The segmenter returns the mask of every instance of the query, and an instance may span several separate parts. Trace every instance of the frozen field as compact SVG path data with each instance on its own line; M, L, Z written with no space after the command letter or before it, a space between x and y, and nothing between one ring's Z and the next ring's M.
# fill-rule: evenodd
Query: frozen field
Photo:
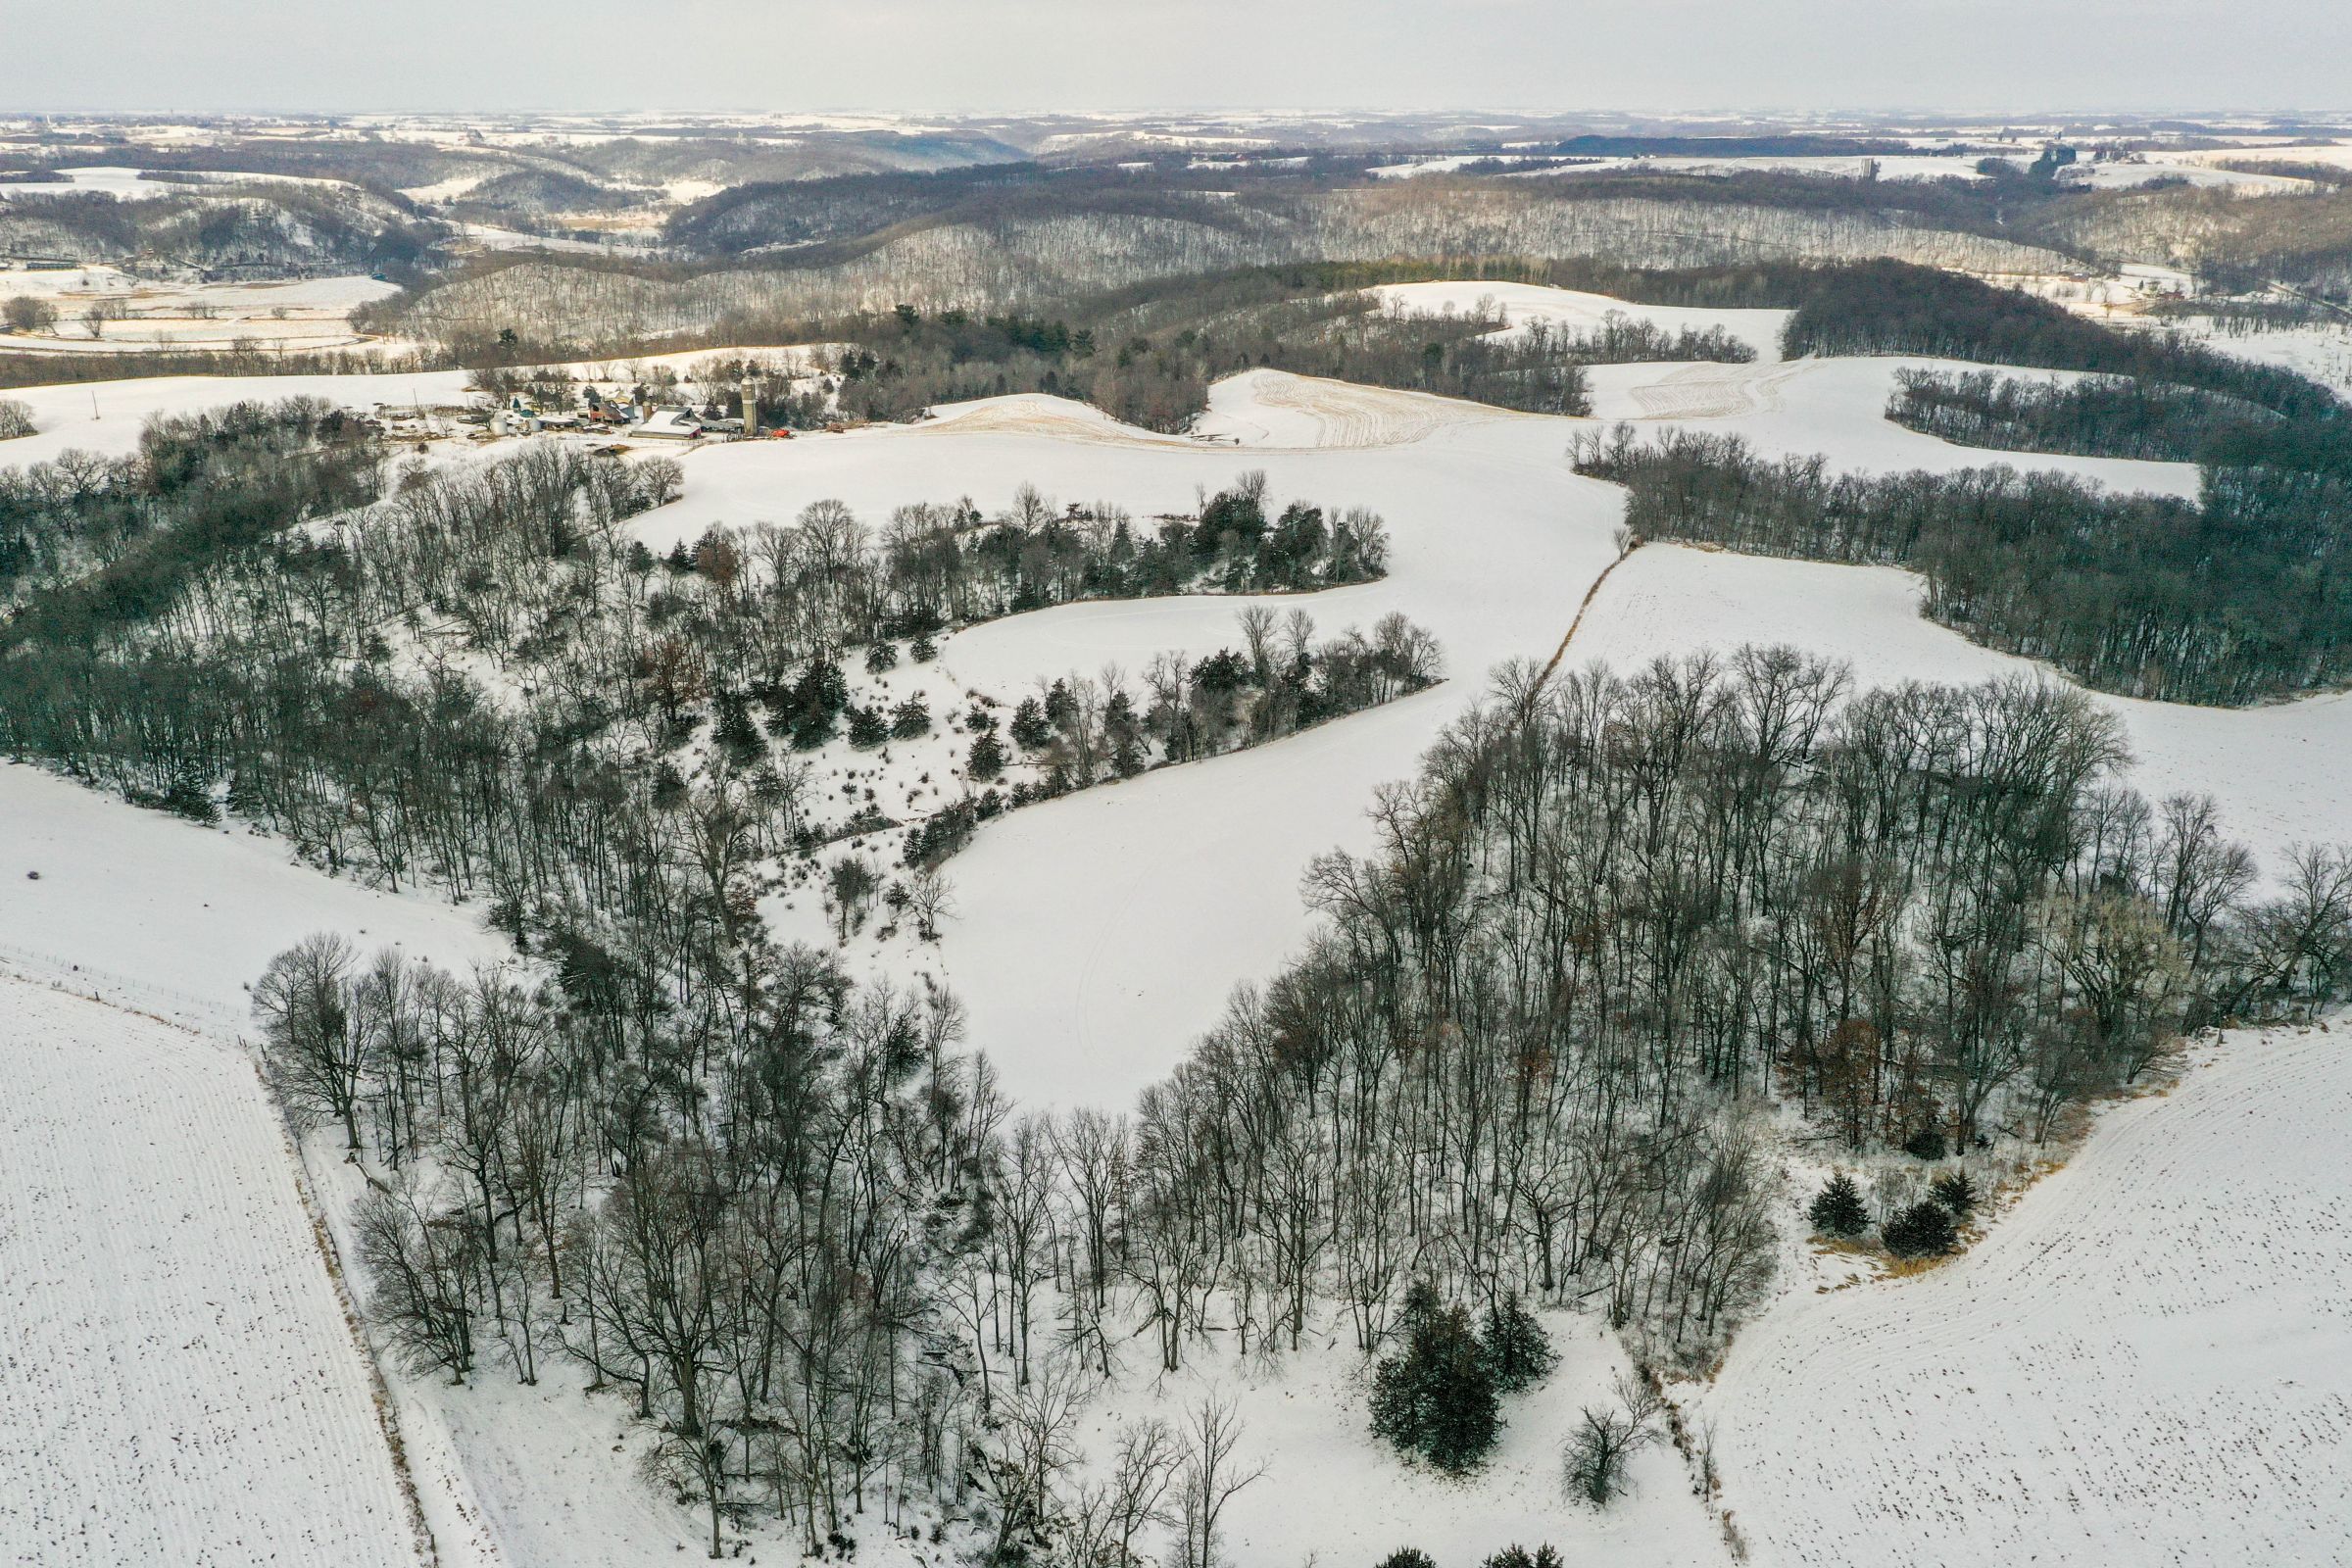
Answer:
M70 449L117 456L136 452L142 427L151 416L191 412L246 400L271 402L298 396L321 397L364 412L379 402L403 407L463 402L466 373L452 369L418 374L156 377L7 389L0 394L31 411L35 433L0 444L0 462L12 466L51 461Z
M0 270L0 300L24 295L46 300L58 314L57 323L40 332L0 335L0 351L132 355L163 350L227 350L241 343L266 350L299 352L359 346L399 347L355 333L348 318L355 308L398 291L395 285L362 274L269 282L177 283L136 277L113 266L96 265L57 270ZM95 337L83 318L94 307L109 316ZM148 183L148 193L178 192L185 187ZM0 183L0 196L13 188Z
M2352 1190L2341 1145L2352 1116L2352 1056L2343 1034L2322 1031L2237 1035L2205 1050L2177 1091L2113 1109L2068 1166L2038 1183L1970 1252L1921 1277L1813 1295L1798 1289L1741 1335L1703 1409L1716 1420L1727 1499L1764 1568L2055 1563L2086 1568L2320 1568L2344 1562L2352 1528L2352 1246L2341 1219Z
M1534 319L1579 331L1596 327L1611 314L1649 323L1669 332L1718 327L1751 347L1761 362L1780 358L1780 336L1790 311L1758 309L1707 309L1635 304L1589 292L1513 283L1434 281L1380 286L1370 291L1380 299L1417 314L1463 313L1487 301L1499 308L1513 328Z
M43 1568L334 1564L341 1568L413 1568L422 1559L374 1406L369 1374L319 1254L276 1118L246 1056L230 1048L113 1007L0 976L0 1318L7 1330L0 1367L0 1560Z
M1326 632L1400 609L1440 637L1450 681L1434 691L1266 747L1075 795L994 822L949 867L962 914L945 932L946 972L1014 1097L1034 1103L1123 1103L1172 1066L1189 1041L1216 1019L1231 984L1272 972L1309 928L1296 883L1313 854L1371 843L1365 811L1380 784L1410 776L1423 750L1505 660L1549 658L1592 579L1611 559L1621 492L1568 472L1562 453L1580 421L1499 412L1441 399L1257 371L1219 384L1200 427L1216 444L1132 430L1079 405L1027 396L961 406L927 423L811 440L718 447L689 457L685 498L634 524L657 552L719 522L786 521L812 499L839 497L874 525L904 502L967 496L993 510L1028 481L1059 501L1108 499L1138 514L1186 510L1246 467L1265 468L1273 496L1377 509L1394 536L1390 576L1378 583L1274 603L1306 609ZM1910 361L1864 360L1728 367L1621 366L1593 375L1602 417L1641 417L1643 394L1706 385L1713 428L1739 430L1766 451L1833 451L1852 466L1951 468L1985 457L1898 427L1880 416L1895 368ZM1237 599L1200 598L1072 606L961 631L942 644L941 669L957 684L1016 694L1037 678L1120 664L1133 676L1154 651L1233 646ZM1802 639L1816 620L1812 605L1766 592L1736 639L1719 623L1664 612L1660 626L1721 641ZM2132 488L2193 491L2191 466L2062 457L2047 464ZM1983 652L1895 607L1890 620L1941 642L1949 676L1977 673Z
M346 181L270 173L215 172L189 173L174 172L166 179L146 179L141 169L131 166L83 166L57 170L59 180L27 183L0 183L0 201L16 195L41 195L82 192L103 194L124 202L205 193L205 186L264 183L347 187Z
M273 955L318 929L337 929L363 951L393 944L458 970L501 957L505 944L481 929L474 912L428 896L394 896L291 863L282 845L237 827L223 832L131 807L31 766L0 761L0 969L35 974L227 1037L248 1026L250 1006L246 989Z

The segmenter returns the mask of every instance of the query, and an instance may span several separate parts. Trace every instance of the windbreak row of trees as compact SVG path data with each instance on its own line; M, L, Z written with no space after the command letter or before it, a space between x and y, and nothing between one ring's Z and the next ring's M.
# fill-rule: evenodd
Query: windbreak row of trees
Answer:
M2352 407L2339 403L2291 417L2225 393L2137 378L2095 376L2060 384L1985 371L1953 373L1907 369L1899 371L1886 416L1897 422L1963 444L1991 448L2198 463L2208 468L2261 469L2308 475L2352 476Z
M1383 615L1367 634L1353 627L1320 640L1311 614L1296 608L1283 616L1257 604L1236 616L1244 644L1196 659L1175 651L1154 656L1144 667L1140 700L1114 667L1099 679L1080 675L1054 680L1042 695L1021 699L1007 729L1013 744L1048 767L1045 794L1086 786L1105 777L1129 777L1157 762L1182 762L1279 738L1314 724L1425 689L1440 679L1444 658L1434 636L1397 612Z
M1578 438L1571 453L1579 472L1628 485L1627 526L1645 538L1703 540L1757 554L1908 566L1927 578L1925 613L1989 647L2048 661L2100 690L2170 701L2240 705L2352 679L2352 593L2345 574L2352 481L2336 473L2263 466L2207 466L2199 499L2117 493L2069 476L1993 466L1940 474L1920 471L1879 476L1834 473L1823 457L1765 459L1739 438L1674 430L1645 442L1625 426Z

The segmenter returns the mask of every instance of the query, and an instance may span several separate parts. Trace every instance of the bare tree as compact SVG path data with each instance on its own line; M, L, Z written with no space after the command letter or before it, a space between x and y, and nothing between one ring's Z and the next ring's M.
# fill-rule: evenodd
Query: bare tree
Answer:
M342 1122L354 1157L362 1147L356 1119L367 1054L362 1033L354 1024L349 986L357 956L341 935L318 932L275 956L254 989L254 1009L263 1029L265 1062L281 1103Z
M1618 1408L1583 1406L1578 1427L1570 1439L1563 1462L1565 1483L1571 1494L1601 1508L1625 1494L1629 1484L1627 1468L1633 1454L1660 1440L1654 1421L1662 1406L1662 1398L1644 1379L1620 1377L1617 1381Z
M420 1203L414 1189L375 1186L363 1198L356 1213L357 1251L369 1287L369 1307L400 1360L414 1372L435 1370L448 1373L453 1384L463 1384L474 1361L471 1280L478 1255L477 1235L470 1216L461 1206L433 1214Z
M1245 1428L1233 1406L1207 1396L1188 1415L1185 1434L1187 1452L1181 1472L1179 1505L1183 1568L1216 1568L1221 1519L1232 1498L1265 1474L1265 1466L1243 1464L1236 1451Z

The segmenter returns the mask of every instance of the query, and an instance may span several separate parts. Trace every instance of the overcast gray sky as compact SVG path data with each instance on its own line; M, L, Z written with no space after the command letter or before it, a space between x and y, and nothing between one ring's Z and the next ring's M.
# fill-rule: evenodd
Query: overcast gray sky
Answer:
M1523 109L1890 108L2335 109L2352 99L2352 0L0 0L0 110L878 109L920 112L1215 107L1418 109L1500 105Z

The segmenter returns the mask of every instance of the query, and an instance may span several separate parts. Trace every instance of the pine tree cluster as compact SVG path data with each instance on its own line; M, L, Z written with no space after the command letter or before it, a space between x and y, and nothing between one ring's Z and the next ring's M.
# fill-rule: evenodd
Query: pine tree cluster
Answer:
M1373 1431L1404 1452L1418 1454L1447 1473L1463 1474L1481 1465L1502 1428L1499 1396L1531 1387L1554 1366L1557 1357L1543 1328L1514 1292L1492 1303L1485 1314L1484 1333L1474 1332L1469 1312L1461 1304L1445 1302L1431 1284L1418 1281L1407 1294L1400 1324L1404 1348L1400 1355L1384 1359L1376 1369L1371 1406Z

